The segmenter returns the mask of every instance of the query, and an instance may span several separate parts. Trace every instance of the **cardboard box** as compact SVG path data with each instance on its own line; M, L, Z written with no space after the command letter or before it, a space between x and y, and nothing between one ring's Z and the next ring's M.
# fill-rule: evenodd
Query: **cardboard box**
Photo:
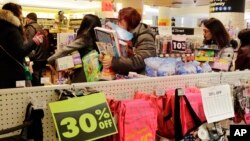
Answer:
M56 67L57 71L61 71L69 69L74 68L75 64L74 66L74 61L72 56L70 55L71 56L67 56L59 58L56 60Z

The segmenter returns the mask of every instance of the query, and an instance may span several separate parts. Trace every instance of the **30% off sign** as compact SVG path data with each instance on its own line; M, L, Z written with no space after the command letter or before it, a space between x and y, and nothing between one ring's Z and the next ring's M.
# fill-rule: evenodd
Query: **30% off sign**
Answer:
M97 93L99 94L94 94L86 96L55 102L49 104L59 137L60 141L78 141L93 140L97 139L117 133L117 129L114 123L113 118L107 103L105 95L102 93Z

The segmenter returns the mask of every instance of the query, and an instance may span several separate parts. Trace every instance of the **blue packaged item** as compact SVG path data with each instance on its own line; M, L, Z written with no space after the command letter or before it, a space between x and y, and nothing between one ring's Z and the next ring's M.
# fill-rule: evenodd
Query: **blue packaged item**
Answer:
M176 74L175 73L175 64L173 63L164 63L158 68L157 72L157 76L168 76Z
M196 68L196 72L199 73L203 73L204 72L201 66L200 67L200 62L196 61L192 61L192 63Z
M162 64L164 60L163 58L155 57L152 57L144 59L144 61L146 65L145 69L146 75L152 77L156 77L157 75L157 70L161 64Z
M164 61L163 62L159 67L157 71L157 76L167 76L174 75L175 73L176 62L179 60L175 58L164 58Z
M176 73L181 75L184 74L193 74L197 73L197 72L196 68L194 64L191 63L193 62L182 63L184 62L177 62Z
M208 62L206 62L202 64L202 68L204 73L208 72L212 72L212 69Z

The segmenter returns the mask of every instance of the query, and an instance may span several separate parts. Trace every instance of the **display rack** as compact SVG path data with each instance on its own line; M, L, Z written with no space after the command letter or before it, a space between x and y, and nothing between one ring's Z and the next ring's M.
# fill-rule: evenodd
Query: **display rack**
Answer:
M240 72L211 73L199 74L186 75L174 76L160 77L150 78L146 78L126 80L107 81L87 83L83 83L68 85L59 85L40 87L20 88L6 89L0 90L0 130L12 127L23 123L25 111L27 105L30 100L30 95L35 96L37 99L45 101L49 103L57 100L57 96L54 91L56 89L76 89L86 87L91 87L104 92L108 97L118 99L128 99L132 98L135 91L138 90L151 93L156 89L158 94L163 94L164 89L172 88L176 88L188 86L194 86L200 82L213 84L214 85L220 84L221 82L225 83L232 80L229 76L234 76L233 79L234 80L244 77L250 78L250 71L244 71ZM44 135L44 141L57 141L56 132L50 111L48 107L44 110L45 113L43 121ZM10 134L18 134L16 132Z
M246 70L244 71L236 71L232 72L222 73L221 78L221 83L223 84L225 83L234 84L240 80L245 79L250 80L250 71Z

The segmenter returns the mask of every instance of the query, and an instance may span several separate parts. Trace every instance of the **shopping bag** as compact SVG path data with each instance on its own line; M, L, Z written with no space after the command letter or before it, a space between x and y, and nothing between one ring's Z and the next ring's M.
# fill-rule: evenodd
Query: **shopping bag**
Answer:
M166 93L167 101L167 115L171 115L174 125L174 134L175 140L180 140L186 135L192 131L197 128L203 123L206 122L201 120L192 107L186 95L178 95L178 89L174 90L171 90ZM165 121L166 123L169 119L165 117Z
M146 100L139 99L136 99L132 100L124 100L120 101L112 100L108 100L109 105L113 115L115 118L117 122L118 132L118 134L113 136L112 140L115 141L142 141L140 140L154 141L155 139L157 127L157 112L155 108L151 102ZM111 139L110 136L109 139Z
M185 94L191 106L195 112L197 116L198 116L201 121L202 122L206 122L206 119L204 110L202 102L201 92L199 88L193 87L187 87L189 88L185 88Z
M153 94L149 94L142 92L136 92L134 96L134 99L143 99L151 101L153 103L154 107L157 111L157 134L161 135L165 135L163 136L169 138L174 138L174 124L172 119L171 112L165 110L168 110L166 106L166 96L158 96Z
M120 115L121 121L120 119L118 125L120 124L121 130L122 128L121 132L123 132L123 136L121 139L124 141L136 141L141 140L154 141L155 139L155 135L157 128L157 113L151 102L143 100L130 100L126 101L122 101L121 103L121 107L120 111L121 111Z

